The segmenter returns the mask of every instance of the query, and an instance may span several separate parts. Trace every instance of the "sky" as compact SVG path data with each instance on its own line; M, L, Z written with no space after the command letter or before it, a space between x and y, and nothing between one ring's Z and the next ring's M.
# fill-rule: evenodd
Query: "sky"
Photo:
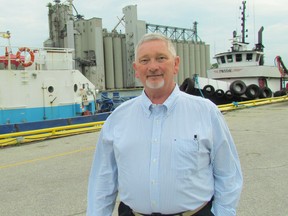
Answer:
M211 64L216 62L212 58L216 53L228 51L231 46L232 33L235 29L240 35L241 28L240 11L239 7L242 6L242 0L180 0L174 1L158 0L74 0L73 2L78 14L84 15L85 20L94 17L102 18L103 28L106 28L109 32L117 25L118 21L123 15L122 10L125 6L132 5L137 5L137 10L138 20L143 20L147 23L160 25L177 27L190 29L193 28L193 22L198 22L198 34L202 41L210 45ZM288 64L288 9L287 0L247 0L246 25L249 34L245 41L251 43L247 46L252 49L258 41L258 31L262 26L264 27L263 38L266 65L274 65L274 60L276 56L281 56L287 68ZM0 32L10 31L11 35L10 41L12 46L42 47L44 41L49 37L48 28L48 11L47 4L55 2L52 0L0 0ZM7 40L0 37L0 46L7 46ZM61 3L67 2L62 0Z

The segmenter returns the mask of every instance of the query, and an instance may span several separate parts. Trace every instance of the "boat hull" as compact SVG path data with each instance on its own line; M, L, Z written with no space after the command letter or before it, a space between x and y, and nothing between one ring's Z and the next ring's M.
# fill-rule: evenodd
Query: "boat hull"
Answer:
M58 119L42 121L31 122L21 123L8 124L4 125L0 125L0 134L5 134L19 132L23 132L27 131L44 129L49 128L65 126L88 123L93 122L105 121L107 118L111 113L112 112L105 112L103 113L98 113L94 115L82 116L75 117L69 118Z

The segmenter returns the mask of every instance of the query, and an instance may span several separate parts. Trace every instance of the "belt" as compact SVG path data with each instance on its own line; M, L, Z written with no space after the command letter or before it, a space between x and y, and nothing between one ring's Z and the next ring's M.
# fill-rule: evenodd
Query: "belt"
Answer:
M204 204L194 210L191 210L183 212L172 214L163 214L159 213L145 214L140 213L133 211L133 214L136 216L191 216L198 212L199 211L203 208L209 203L207 202L204 203Z

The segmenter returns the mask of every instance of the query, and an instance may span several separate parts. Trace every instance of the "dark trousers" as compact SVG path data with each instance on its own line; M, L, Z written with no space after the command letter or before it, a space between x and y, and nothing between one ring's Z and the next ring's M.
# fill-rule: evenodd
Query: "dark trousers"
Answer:
M195 216L213 216L215 215L211 212L212 204L212 200L211 200L199 211L196 213L192 215ZM123 203L124 202L120 202L118 209L118 215L121 216L134 216L134 215L131 208ZM164 214L163 216L165 216Z

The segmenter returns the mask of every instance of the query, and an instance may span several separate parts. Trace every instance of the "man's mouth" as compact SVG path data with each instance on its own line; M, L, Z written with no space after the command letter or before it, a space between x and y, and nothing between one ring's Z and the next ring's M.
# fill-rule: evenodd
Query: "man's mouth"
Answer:
M145 77L149 78L158 77L162 77L164 75L162 74L151 74L153 75L148 75Z

